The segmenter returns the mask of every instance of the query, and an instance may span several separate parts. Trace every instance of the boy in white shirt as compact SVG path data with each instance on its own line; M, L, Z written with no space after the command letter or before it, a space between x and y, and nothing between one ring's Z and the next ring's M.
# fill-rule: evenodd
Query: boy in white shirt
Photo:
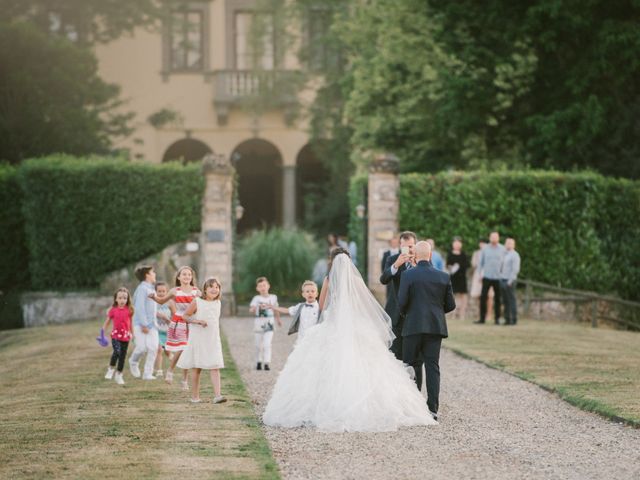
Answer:
M270 285L266 277L259 277L256 281L256 291L260 294L253 297L250 304L250 312L256 315L254 322L254 334L255 338L257 370L262 370L264 365L264 370L270 370L271 354L271 346L274 330L274 316L279 326L282 326L279 313L272 308L278 306L277 296L269 293Z
M306 280L302 285L301 289L301 293L305 301L288 308L278 307L273 307L273 310L281 313L288 314L295 318L289 330L289 334L298 333L298 341L304 336L307 330L318 323L319 315L319 305L317 301L318 293L318 289L316 283L310 280Z

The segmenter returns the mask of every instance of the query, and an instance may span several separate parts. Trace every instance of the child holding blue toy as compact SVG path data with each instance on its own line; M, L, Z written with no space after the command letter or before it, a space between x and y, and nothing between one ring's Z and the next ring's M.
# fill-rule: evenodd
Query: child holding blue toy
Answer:
M116 383L120 385L124 385L123 372L124 365L129 343L133 338L132 326L131 323L134 310L132 306L131 299L129 292L126 288L122 287L117 290L114 295L112 307L108 310L107 317L102 328L99 340L105 341L104 336L104 332L107 328L109 323L113 322L111 334L111 340L113 351L108 369L105 375L105 379L111 380L115 376Z

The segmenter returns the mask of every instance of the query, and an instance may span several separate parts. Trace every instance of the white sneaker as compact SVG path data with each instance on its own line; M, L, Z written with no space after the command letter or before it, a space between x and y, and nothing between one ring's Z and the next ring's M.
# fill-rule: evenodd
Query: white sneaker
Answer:
M163 370L157 370L154 375L155 375L156 378L162 378L163 376Z
M141 378L144 380L154 380L157 378L154 375L150 374L146 374Z
M109 367L106 373L104 378L108 380L110 380L113 378L115 371L115 369L111 367Z
M186 380L182 380L181 383L183 392L184 391L188 391L189 389L188 381Z
M165 376L165 382L168 384L172 384L173 380L173 372L169 371L168 370Z
M120 372L116 372L115 375L115 382L119 385L124 385L125 383L123 378L123 374Z
M214 397L213 402L214 404L218 404L227 402L227 400L224 396L220 395Z
M129 363L130 371L133 377L136 378L140 378L141 374L139 368L139 363L137 362L132 362L130 359Z

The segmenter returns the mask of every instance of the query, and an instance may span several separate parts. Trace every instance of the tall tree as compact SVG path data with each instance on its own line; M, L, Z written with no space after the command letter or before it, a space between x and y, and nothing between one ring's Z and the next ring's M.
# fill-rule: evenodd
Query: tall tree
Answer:
M128 122L133 114L119 113L118 87L104 82L98 77L96 60L90 50L79 48L64 38L53 38L27 23L0 24L0 160L16 163L23 159L59 152L81 155L108 152L112 138L129 133Z

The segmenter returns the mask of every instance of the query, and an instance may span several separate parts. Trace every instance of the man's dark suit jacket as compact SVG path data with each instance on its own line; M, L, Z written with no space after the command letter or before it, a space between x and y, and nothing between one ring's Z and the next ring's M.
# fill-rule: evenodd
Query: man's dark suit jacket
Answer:
M397 297L400 284L401 274L406 270L406 266L402 265L394 276L391 272L391 267L398 258L400 254L397 254L388 256L380 278L380 282L385 285L391 286L391 292L388 291L385 307L385 311L391 318L393 327L397 327L400 322L400 313L397 302Z
M428 334L440 336L444 338L448 336L445 314L454 310L456 306L450 279L447 273L437 270L426 261L419 261L417 266L404 272L401 278L398 294L398 302L400 313L404 318L402 336L421 334Z

